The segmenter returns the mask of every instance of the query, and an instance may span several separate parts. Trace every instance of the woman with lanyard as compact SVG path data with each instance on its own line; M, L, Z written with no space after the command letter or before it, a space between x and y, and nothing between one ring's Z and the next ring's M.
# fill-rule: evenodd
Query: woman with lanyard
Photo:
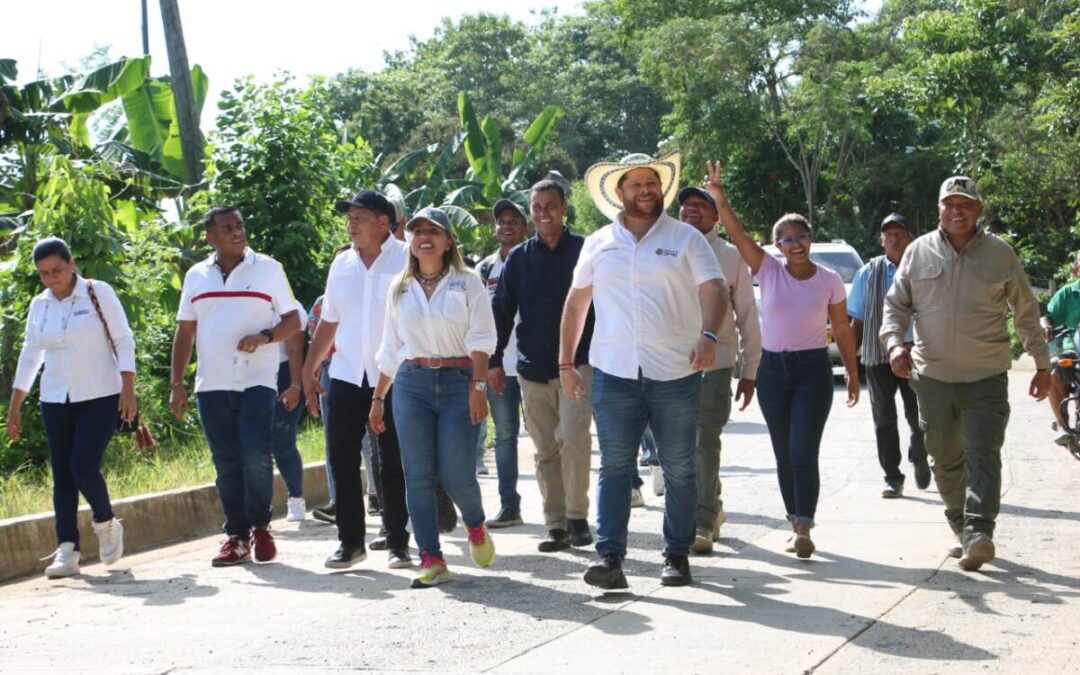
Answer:
M472 561L483 568L494 561L495 549L486 528L480 490L475 473L475 449L478 427L487 418L486 379L489 357L496 345L496 330L487 291L478 274L466 268L454 240L446 213L436 208L425 208L416 213L405 228L411 233L410 252L405 270L392 284L388 298L382 343L377 357L380 373L369 418L370 427L380 433L385 428L382 401L393 383L392 401L396 418L410 421L397 427L405 476L407 502L421 556L420 570L412 585L417 589L447 582L451 577L440 546L435 489L437 479L460 510L467 529Z
M785 214L774 224L771 237L783 256L783 262L770 255L749 236L728 201L722 185L720 164L709 162L706 189L716 202L721 222L752 273L758 276L761 291L763 351L757 378L758 400L770 434L777 465L777 473L786 512L795 533L793 551L801 558L809 558L816 548L810 536L820 490L819 457L820 443L832 403L834 389L831 365L827 353L826 325L830 323L846 370L847 406L855 406L860 394L856 360L855 338L847 319L845 291L840 275L811 261L810 254L812 235L808 221L799 214Z
M112 288L104 282L87 280L78 275L70 249L62 239L50 237L36 243L32 257L45 290L31 301L26 324L25 339L18 363L7 420L7 435L14 441L21 435L21 407L43 363L39 397L43 424L47 435L53 478L53 502L58 546L45 573L51 579L79 574L80 551L78 525L79 493L90 503L100 559L107 564L115 563L123 555L123 530L119 520L115 518L101 467L105 451L121 420L128 423L135 419L137 407L134 390L135 360L134 339L122 306Z

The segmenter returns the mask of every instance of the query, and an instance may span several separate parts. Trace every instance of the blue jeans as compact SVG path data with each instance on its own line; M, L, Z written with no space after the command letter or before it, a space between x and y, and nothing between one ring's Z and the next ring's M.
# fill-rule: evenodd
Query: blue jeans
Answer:
M447 368L433 369L406 363L399 368L392 389L392 401L397 419L403 420L396 426L404 469L407 506L412 520L418 549L437 556L442 556L439 540L435 487L437 480L460 510L463 521L468 526L480 525L485 520L480 490L475 473L475 447L479 425L471 424L468 405L472 374L470 369Z
M289 497L303 497L303 462L296 444L298 423L305 405L303 393L301 392L297 405L292 411L287 410L282 401L276 401L273 414L273 445L272 452L274 460L286 485ZM283 392L290 386L291 382L288 362L282 362L279 367L277 382L278 394Z
M697 499L696 470L696 427L702 377L700 373L669 381L652 380L639 375L637 379L619 378L594 368L591 397L601 456L598 485L597 553L625 557L632 481L637 472L637 454L646 426L651 426L656 441L659 464L664 472L665 494L665 510L663 530L665 555L687 555L695 535L694 517Z
M114 517L107 487L101 469L104 454L117 426L119 394L115 394L76 403L41 403L40 408L48 442L53 478L53 499L55 528L58 543L71 542L79 549L79 536L77 522L80 491L91 508L94 522L106 522Z
M502 508L520 509L520 496L517 491L518 472L518 433L520 425L521 392L517 377L507 376L503 394L499 395L489 388L486 393L495 427L495 454L500 501Z
M206 435L217 474L216 484L225 518L224 531L229 536L248 537L252 528L266 527L270 521L273 487L272 434L275 391L268 387L254 386L241 391L210 391L197 394L199 416Z
M336 501L336 491L329 453L329 444L328 423L329 408L328 397L330 386L329 365L331 360L327 359L323 364L320 376L320 386L323 392L319 397L319 404L324 432L324 451L326 476L330 501Z
M788 519L794 523L813 525L820 488L818 457L825 424L830 412L834 393L833 375L825 348L791 352L763 352L757 376L758 401L768 428L777 464L777 475Z

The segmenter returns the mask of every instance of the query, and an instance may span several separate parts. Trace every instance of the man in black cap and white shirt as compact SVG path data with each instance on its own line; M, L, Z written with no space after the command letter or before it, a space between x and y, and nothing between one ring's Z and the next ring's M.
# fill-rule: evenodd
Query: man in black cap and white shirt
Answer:
M892 372L887 353L878 336L882 320L885 296L891 286L903 253L914 239L914 232L903 214L891 213L881 222L880 242L885 254L872 259L859 270L854 278L847 307L857 345L861 345L861 360L866 368L879 462L885 473L885 486L881 497L893 499L902 497L905 477L901 469L901 450L895 394L900 392L908 425L911 432L908 457L914 468L916 484L919 489L927 489L932 478L922 429L918 425L919 414L917 399L908 379L899 377ZM905 344L913 344L913 326L905 337Z
M319 415L319 372L332 344L335 350L330 366L330 390L327 397L329 411L327 435L336 491L336 521L341 546L324 562L328 568L346 568L366 558L364 503L360 470L361 442L367 430L367 421L379 372L375 357L381 343L387 297L393 280L405 267L408 257L407 245L390 235L396 214L391 202L375 191L363 190L352 199L337 201L337 210L348 215L348 233L353 244L334 258L328 276L320 321L314 333L303 371L304 387L310 414ZM379 453L379 478L382 488L382 512L391 569L411 565L408 549L409 534L403 470L390 397L386 398L384 416L386 428L372 448Z

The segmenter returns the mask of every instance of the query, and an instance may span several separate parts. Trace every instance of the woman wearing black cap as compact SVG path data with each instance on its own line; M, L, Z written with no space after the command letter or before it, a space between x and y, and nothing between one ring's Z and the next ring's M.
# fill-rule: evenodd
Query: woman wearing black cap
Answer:
M420 571L413 582L414 589L437 585L451 579L440 547L436 508L435 485L437 479L459 508L468 531L472 561L484 568L494 561L495 549L486 528L481 496L475 473L475 446L479 425L487 418L486 377L489 357L496 345L496 328L485 285L476 273L466 268L456 246L446 214L437 208L424 208L406 224L411 236L409 258L405 269L393 284L388 298L382 343L378 355L380 374L368 423L378 432L384 427L383 401L393 382L392 402L398 418L410 421L396 427L402 450L408 505L421 555Z

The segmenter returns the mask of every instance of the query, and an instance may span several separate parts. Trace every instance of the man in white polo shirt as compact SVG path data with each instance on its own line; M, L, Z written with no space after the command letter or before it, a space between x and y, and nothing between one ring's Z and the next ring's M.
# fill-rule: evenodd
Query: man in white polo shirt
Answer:
M716 358L717 331L728 309L722 269L704 237L695 228L664 213L676 196L681 157L676 153L659 160L635 153L619 162L593 165L584 176L594 202L613 221L585 240L562 317L559 363L560 377L565 393L577 399L590 394L600 447L601 462L598 485L597 551L602 560L586 569L585 583L605 589L627 588L621 564L625 555L631 491L639 442L647 424L653 429L665 483L664 551L663 586L682 586L692 582L687 555L694 540L697 497L695 441L703 370L710 369ZM575 367L574 356L591 302L596 314L590 353L593 377L589 393Z
M276 260L248 249L242 216L235 206L212 207L202 222L206 240L216 252L187 271L182 290L172 353L170 407L176 418L182 418L189 404L184 378L194 345L199 350L195 387L199 416L206 435L217 474L216 484L225 518L226 540L212 563L216 567L249 562L253 546L255 561L264 563L276 557L276 546L269 530L272 492L272 427L280 349L272 344L286 340L301 328L299 308L282 267Z
M361 449L378 374L375 356L381 342L387 297L393 280L404 268L408 259L407 245L390 235L396 214L392 203L375 191L363 190L350 200L339 200L335 208L346 215L351 246L335 257L328 275L320 322L316 328L303 370L304 387L310 413L318 415L320 367L333 346L334 350L329 369L330 385L327 395L328 416L327 433L329 457L335 483L339 547L325 562L325 566L334 569L348 568L366 558L364 495L361 480ZM377 453L383 523L390 568L407 567L412 563L408 552L409 532L403 470L390 397L384 403L385 430L371 447Z

